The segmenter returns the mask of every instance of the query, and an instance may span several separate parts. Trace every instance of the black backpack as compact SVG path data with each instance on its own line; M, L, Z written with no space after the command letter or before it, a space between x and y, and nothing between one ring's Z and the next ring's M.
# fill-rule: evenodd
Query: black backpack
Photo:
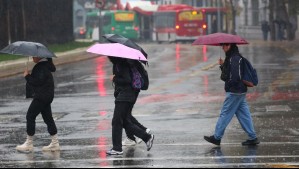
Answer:
M132 78L132 86L134 89L143 90L148 90L149 86L149 79L148 74L143 65L139 62L135 64L133 65L135 66L131 66Z

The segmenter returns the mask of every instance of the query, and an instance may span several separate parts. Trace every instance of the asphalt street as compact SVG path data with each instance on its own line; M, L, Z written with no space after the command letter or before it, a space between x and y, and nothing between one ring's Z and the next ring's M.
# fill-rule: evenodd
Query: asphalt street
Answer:
M252 168L261 167L270 168L299 166L299 129L298 125L299 115L299 55L294 48L285 48L283 44L258 42L254 42L249 45L239 46L241 54L253 63L258 72L260 83L258 87L249 89L248 100L254 121L254 125L261 144L252 148L240 144L248 138L235 117L227 129L220 146L215 146L206 142L202 136L212 135L225 97L224 84L220 79L220 68L215 64L220 57L225 57L220 47L198 46L191 46L191 44L141 44L149 55L149 66L150 88L146 91L142 91L132 114L143 124L152 130L155 136L155 140L152 150L148 152L144 143L131 147L124 147L124 155L119 157L107 156L105 152L112 147L111 120L113 116L114 102L112 80L112 65L106 57L95 57L88 54L84 54L85 59L73 63L57 65L57 71L54 75L56 84L55 99L52 105L53 113L58 129L61 151L48 153L42 152L41 148L51 142L45 125L40 115L37 120L37 129L34 141L35 149L33 153L21 153L16 151L15 147L24 142L26 135L26 113L31 101L25 99L25 81L22 74L1 78L0 95L0 167L23 167L27 168L40 167L62 168L96 167L120 167L124 168L141 167L167 168L230 167Z

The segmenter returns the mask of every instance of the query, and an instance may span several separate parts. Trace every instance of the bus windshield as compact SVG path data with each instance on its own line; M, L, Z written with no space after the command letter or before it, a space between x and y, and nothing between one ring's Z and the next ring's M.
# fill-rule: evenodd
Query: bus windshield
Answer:
M176 13L174 12L159 12L154 14L154 22L155 28L175 28Z

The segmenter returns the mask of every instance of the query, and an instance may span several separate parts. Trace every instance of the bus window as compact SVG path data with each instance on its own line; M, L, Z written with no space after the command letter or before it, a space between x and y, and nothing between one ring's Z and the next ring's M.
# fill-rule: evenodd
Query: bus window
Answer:
M155 28L159 29L164 28L175 28L175 20L176 14L173 12L162 12L160 13L156 13L154 16L154 22Z
M105 15L103 18L103 22L104 26L109 25L111 25L112 21L112 16L110 15Z

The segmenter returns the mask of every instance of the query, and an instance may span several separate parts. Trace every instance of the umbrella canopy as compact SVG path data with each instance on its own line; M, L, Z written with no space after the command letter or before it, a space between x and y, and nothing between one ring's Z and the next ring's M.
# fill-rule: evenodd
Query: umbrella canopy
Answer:
M87 51L87 52L102 55L116 57L129 59L141 61L147 61L147 60L143 54L141 52L137 50L126 46L118 43L112 43L108 44L96 44L90 47Z
M107 40L112 43L117 43L122 44L126 46L140 51L145 57L146 59L148 55L147 54L141 47L131 40L120 35L114 34L106 34L102 36Z
M230 43L239 44L237 45L242 45L249 44L246 40L241 37L237 35L228 34L224 33L216 33L212 34L206 35L200 37L195 41L194 41L192 45L208 45L217 46L221 46L221 44Z
M30 56L44 58L51 58L56 57L55 54L50 51L42 44L34 42L21 41L17 41L9 45L0 51L0 53L10 54L15 55L26 56Z

